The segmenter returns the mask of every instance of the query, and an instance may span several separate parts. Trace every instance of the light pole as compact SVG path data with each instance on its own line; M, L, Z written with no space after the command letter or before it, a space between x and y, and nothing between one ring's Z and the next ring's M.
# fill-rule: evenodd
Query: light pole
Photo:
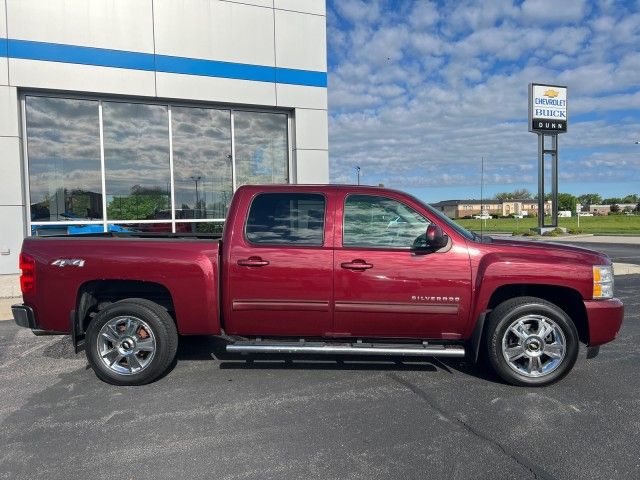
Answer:
M355 169L357 173L357 185L360 185L360 174L361 168L360 166L356 166Z
M198 214L200 214L199 209L199 201L198 182L203 178L200 176L192 176L191 179L195 182L196 196L196 203L195 208L198 212Z

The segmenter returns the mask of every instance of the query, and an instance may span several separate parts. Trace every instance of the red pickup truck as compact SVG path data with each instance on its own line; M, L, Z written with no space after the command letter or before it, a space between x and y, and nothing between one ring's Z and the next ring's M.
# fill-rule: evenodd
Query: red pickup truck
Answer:
M77 352L83 344L89 362L101 380L120 385L145 384L161 376L174 360L180 335L212 335L225 337L228 351L251 353L281 353L462 357L475 361L482 355L504 380L514 385L541 386L560 379L570 371L576 361L580 342L588 345L587 357L595 355L600 345L615 339L623 320L623 304L613 296L613 269L609 257L586 249L542 243L484 238L464 229L433 208L402 192L375 187L282 185L278 186L243 186L235 193L221 237L180 234L109 233L59 237L34 237L25 239L20 260L23 304L12 307L16 323L39 334L71 334Z

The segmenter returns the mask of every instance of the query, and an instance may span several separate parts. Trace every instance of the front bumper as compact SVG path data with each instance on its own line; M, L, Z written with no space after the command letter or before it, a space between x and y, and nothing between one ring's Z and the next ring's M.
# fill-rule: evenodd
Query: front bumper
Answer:
M589 346L594 347L611 341L615 339L622 325L624 314L624 308L623 303L618 299L614 298L609 300L587 300L584 302L586 309L589 328Z
M11 306L15 323L20 327L29 328L33 330L37 330L38 328L33 310L33 309L25 305L20 304Z

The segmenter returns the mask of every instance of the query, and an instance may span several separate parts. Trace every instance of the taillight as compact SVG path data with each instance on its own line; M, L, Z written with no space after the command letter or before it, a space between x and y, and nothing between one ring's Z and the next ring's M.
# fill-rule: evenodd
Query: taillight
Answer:
M23 294L31 293L35 293L35 262L34 258L27 254L21 253L19 260L19 266L21 270L21 274L20 279L21 290Z

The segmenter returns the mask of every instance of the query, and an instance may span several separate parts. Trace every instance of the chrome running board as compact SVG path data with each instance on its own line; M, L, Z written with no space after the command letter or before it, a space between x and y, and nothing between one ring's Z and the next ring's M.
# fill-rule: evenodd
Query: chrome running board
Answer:
M353 343L289 341L280 342L256 340L242 340L226 345L227 352L243 353L282 354L318 354L337 355L341 354L354 355L372 355L405 356L417 357L421 356L450 357L460 358L465 356L465 350L463 346L455 345L407 344L382 344L357 342Z

